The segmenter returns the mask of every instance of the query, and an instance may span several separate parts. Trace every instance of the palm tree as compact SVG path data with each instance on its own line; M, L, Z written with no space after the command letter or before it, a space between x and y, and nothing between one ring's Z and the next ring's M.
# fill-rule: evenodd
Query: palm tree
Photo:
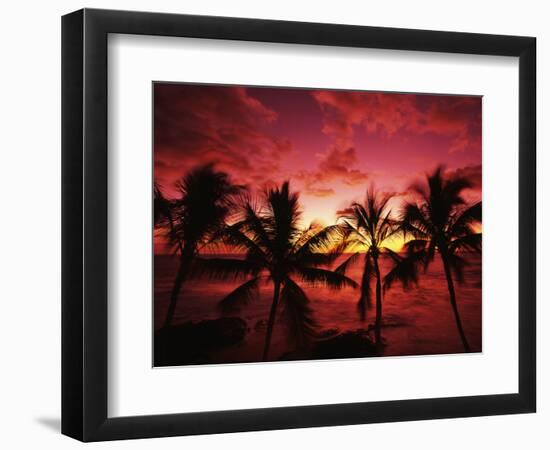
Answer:
M229 214L236 194L241 191L241 187L232 184L227 174L223 172L215 171L212 164L207 164L193 169L176 184L179 196L168 203L159 189L155 191L155 217L158 212L166 217L169 225L167 232L168 241L176 250L179 255L179 265L170 296L170 301L164 325L165 328L171 325L182 285L189 276L193 262L197 256L201 247L209 241L212 235L225 225L225 220Z
M431 175L427 175L426 184L416 185L412 187L418 196L418 201L405 203L401 217L401 227L406 235L413 238L405 244L406 255L402 257L397 254L396 267L385 277L385 288L390 287L393 282L399 280L407 287L413 281L417 281L419 267L426 269L433 260L437 251L442 261L451 305L459 334L466 353L471 349L466 338L457 305L453 276L459 283L463 283L463 271L468 262L459 253L466 252L474 252L481 253L482 234L476 230L475 225L481 223L482 206L481 202L468 205L462 196L462 191L473 186L467 178L461 177L444 178L443 169L440 165Z
M153 209L154 225L155 230L159 229L165 232L168 225L168 231L169 235L174 236L174 227L173 210L175 206L174 201L170 200L165 197L159 184L155 182L154 185ZM182 243L176 239L176 243L177 249L181 254L182 248Z
M372 298L371 281L375 281L376 308L375 329L375 341L377 346L381 346L382 304L383 299L382 288L382 280L379 262L380 255L387 254L393 255L393 251L387 247L389 241L399 230L397 224L391 217L391 210L388 206L391 195L381 195L372 187L367 190L364 204L353 202L346 213L341 217L344 222L340 225L348 245L347 250L357 249L335 270L340 273L345 273L349 266L357 261L363 255L364 260L361 281L360 297L357 305L361 321L365 321L367 309L372 306Z
M314 337L316 325L307 295L295 279L314 285L338 289L347 286L355 287L356 283L345 275L320 267L332 263L338 255L338 226L324 228L314 225L304 230L299 227L301 212L298 201L298 194L289 191L289 182L284 182L282 186L265 190L260 207L251 199L244 199L240 220L223 231L223 241L235 250L244 253L244 259L212 258L201 258L194 266L194 275L226 280L245 277L246 281L221 300L220 305L225 312L238 310L251 300L257 299L260 283L267 282L274 286L262 358L267 361L278 308L282 305L290 336L299 347L303 347Z
M172 203L165 197L159 184L155 182L153 189L153 202L154 228L162 227L166 221L172 221L171 216Z

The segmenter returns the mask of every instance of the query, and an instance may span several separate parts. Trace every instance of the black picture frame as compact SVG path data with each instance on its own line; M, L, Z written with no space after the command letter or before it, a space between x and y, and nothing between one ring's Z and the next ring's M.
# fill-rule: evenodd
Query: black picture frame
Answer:
M414 30L328 24L85 9L62 17L62 433L83 441L91 441L341 425L536 412L536 159L536 38L528 37ZM519 384L517 393L490 395L255 409L109 418L107 414L108 385L107 374L107 201L107 38L109 33L184 37L299 44L507 56L519 57L519 291Z

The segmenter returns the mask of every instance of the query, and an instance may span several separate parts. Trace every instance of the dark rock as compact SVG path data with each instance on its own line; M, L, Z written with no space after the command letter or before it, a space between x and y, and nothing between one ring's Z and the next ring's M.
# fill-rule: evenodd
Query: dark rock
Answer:
M185 365L192 364L203 364L209 362L209 352L222 349L242 342L247 332L247 324L243 319L235 317L228 317L212 320L206 320L196 323L189 322L156 331L154 339L154 354L155 366Z
M328 329L320 332L317 336L317 340L312 343L308 348L297 349L285 353L278 359L283 361L301 360L355 358L377 356L381 354L382 348L378 352L374 342L369 336L368 329L358 329L354 331L349 331L339 334L337 329Z
M375 344L362 329L357 331L349 331L330 338L318 341L312 351L311 359L323 359L350 358L374 356L378 355Z
M254 327L254 330L257 332L261 332L266 331L267 327L267 320L262 319L257 321Z
M320 339L324 339L329 338L335 336L339 333L339 329L337 328L328 328L330 329L325 329L318 332L317 337Z
M400 327L404 327L409 325L408 321L406 320L402 317L398 315L390 315L388 314L383 318L382 323L382 328Z

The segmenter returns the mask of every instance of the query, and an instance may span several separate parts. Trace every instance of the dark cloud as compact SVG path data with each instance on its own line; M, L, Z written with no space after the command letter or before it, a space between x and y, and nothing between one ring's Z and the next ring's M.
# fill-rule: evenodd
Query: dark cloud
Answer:
M407 197L405 196L409 195L409 191L382 191L380 194L381 196L385 196L393 198L403 197Z
M480 190L482 186L482 169L481 165L470 165L467 166L447 171L448 176L453 177L457 176L467 178L472 184L472 188L475 189Z
M353 209L351 207L347 207L347 208L340 209L336 211L336 216L339 217L351 215L353 213Z
M292 151L291 142L287 139L270 134L267 127L278 119L276 112L268 108L255 98L248 94L246 88L179 84L156 84L154 88L154 140L156 177L159 182L170 185L192 166L206 162L212 162L222 169L229 170L238 182L245 183L250 182L252 176L268 170L271 175L279 170L278 163L282 155Z

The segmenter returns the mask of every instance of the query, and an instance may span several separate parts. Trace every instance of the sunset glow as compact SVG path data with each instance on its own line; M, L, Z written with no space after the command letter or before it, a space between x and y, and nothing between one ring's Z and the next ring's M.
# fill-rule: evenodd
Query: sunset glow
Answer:
M154 83L154 291L154 366L162 366L477 352L481 351L482 157L482 97L289 88Z
M481 197L481 97L295 89L211 86L179 84L155 84L154 93L154 151L155 179L163 188L167 196L174 195L174 183L192 167L205 162L214 162L218 168L231 174L235 182L249 186L252 190L290 180L292 189L300 192L304 226L314 221L326 224L334 223L338 215L352 201L362 201L367 185L374 184L378 190L395 193L394 203L409 196L409 186L439 164L445 165L448 171L469 175L475 183L474 188L465 193L469 201L478 201Z

